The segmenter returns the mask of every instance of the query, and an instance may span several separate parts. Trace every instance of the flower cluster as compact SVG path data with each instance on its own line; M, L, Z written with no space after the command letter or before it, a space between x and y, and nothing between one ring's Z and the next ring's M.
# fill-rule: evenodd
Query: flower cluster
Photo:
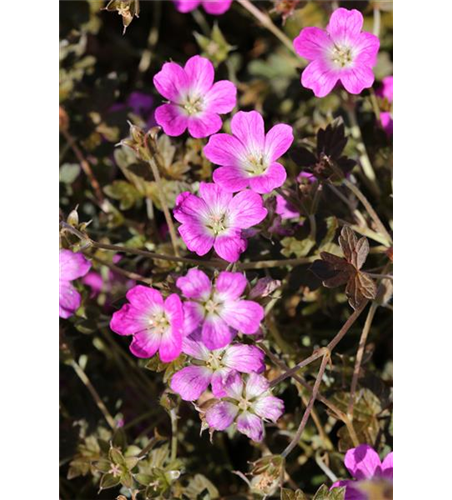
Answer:
M190 269L186 275L177 279L176 286L181 292L181 297L177 294L171 294L165 300L160 291L140 285L131 288L127 294L127 303L113 315L110 324L111 329L118 334L134 336L129 349L136 357L150 358L158 352L162 362L172 362L183 353L188 359L186 366L173 375L170 387L186 401L196 401L211 385L214 398L237 398L238 411L229 411L233 417L225 427L218 423L214 413L210 412L207 421L212 429L222 430L230 426L237 415L237 429L255 440L261 440L263 433L262 419L276 420L282 414L283 402L270 395L268 381L260 375L265 369L263 351L256 346L233 342L239 333L248 335L258 333L264 314L264 308L255 301L242 299L248 282L243 274L234 272L220 272L213 283L205 273L197 269ZM241 373L250 375L245 384L243 399L239 398L239 387L241 383ZM215 407L226 402L215 400Z

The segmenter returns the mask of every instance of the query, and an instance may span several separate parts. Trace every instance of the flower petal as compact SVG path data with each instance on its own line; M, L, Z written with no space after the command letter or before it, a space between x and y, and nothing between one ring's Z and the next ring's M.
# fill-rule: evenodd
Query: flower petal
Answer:
M147 331L148 325L147 315L140 309L135 308L132 304L126 304L118 311L114 312L110 321L110 327L112 331L120 335L130 335L142 332Z
M191 334L198 329L202 322L204 317L204 309L202 305L196 302L186 301L183 306L184 308L184 329L183 336L187 336Z
M265 143L265 133L263 117L256 111L245 112L240 111L234 115L231 121L231 130L234 136L238 138L246 148L249 153L254 153L258 154L263 152Z
M226 235L218 236L215 240L214 244L214 248L217 254L223 259L229 262L236 262L239 258L241 254L246 250L247 246L247 240L242 237L239 230L230 231L230 234Z
M76 310L80 307L81 301L81 296L77 290L73 286L69 281L59 281L59 317L66 319L73 315Z
M263 205L263 201L261 196L254 192L249 190L245 190L235 195L229 205L229 213L230 219L234 226L241 229L246 229L258 224L264 220L267 215L267 210Z
M155 119L158 125L160 125L165 133L170 136L179 136L184 133L188 125L188 119L187 115L183 114L178 106L171 104L165 104L158 107L155 111Z
M209 208L210 212L219 213L224 213L232 199L232 194L224 190L219 186L213 183L207 183L201 182L199 188L199 194Z
M265 356L264 352L259 347L243 344L235 344L227 347L223 356L222 361L223 365L243 373L249 373L254 372L261 373L265 368L264 358Z
M344 8L337 8L332 14L326 29L335 43L346 43L352 41L359 36L363 26L363 16L358 10L354 9L349 10Z
M346 90L352 94L360 94L363 89L372 87L375 78L372 69L368 66L360 64L356 64L355 67L346 70L341 72L340 79Z
M281 416L284 412L284 404L282 400L276 397L272 396L260 397L254 404L253 409L255 410L256 414L263 418L276 422Z
M275 161L287 152L294 140L293 131L291 126L284 124L278 124L273 127L270 130L266 135L265 142L265 152L269 157L271 162Z
M372 66L376 64L377 60L377 56L380 46L380 42L378 37L370 33L365 32L360 34L354 46L354 50L358 53L355 59L355 63L366 64Z
M235 137L224 133L212 135L209 139L208 144L204 147L203 151L206 158L217 165L240 168L240 163L246 156L246 150L242 143Z
M263 194L272 192L275 189L282 186L287 178L287 174L285 168L281 164L277 163L272 163L268 169L262 175L250 178L250 185L251 189L257 193Z
M237 88L233 83L227 80L215 82L204 98L205 106L206 104L206 110L220 114L228 113L233 110L237 102Z
M179 12L184 13L190 12L196 8L201 4L201 0L176 0L175 3L176 8Z
M188 401L193 401L198 399L207 388L212 378L212 372L208 368L200 366L188 366L174 374L171 380L170 386L172 390L180 395L183 400Z
M204 138L219 131L222 126L222 121L219 115L213 112L205 111L200 114L188 117L188 129L191 136L195 138Z
M67 249L61 249L59 252L59 276L61 281L71 281L86 275L91 267L91 263L85 258L83 254L79 253L75 253Z
M246 398L249 400L260 396L269 389L269 383L267 379L263 376L253 372L248 377L246 384L245 390Z
M235 192L240 191L248 187L249 183L249 179L244 171L239 168L234 167L224 166L216 169L213 173L213 178L214 182L220 186L225 190L229 192Z
M173 293L168 296L165 301L164 304L165 313L169 321L174 332L175 332L182 337L184 326L184 313L182 304L181 300L178 295Z
M309 60L321 58L324 54L333 44L333 42L325 31L316 27L308 27L301 30L300 34L294 39L293 45L298 55Z
M227 396L237 400L241 400L243 393L243 381L241 375L235 371L231 371L228 376L224 380L224 389L227 394Z
M182 332L176 327L170 326L162 336L159 349L160 359L165 363L170 362L177 358L181 354L182 350Z
M199 224L204 218L208 217L209 209L205 201L192 193L184 192L179 195L176 201L176 206L173 211L173 215L178 222L193 224Z
M222 401L209 408L206 412L205 417L208 424L210 428L221 431L227 429L231 425L235 418L238 412L237 407L231 403Z
M234 333L224 321L223 319L218 316L209 315L205 320L202 327L202 340L208 349L219 349L224 347L230 343L234 337Z
M206 12L212 15L220 15L226 12L231 6L232 0L204 0L202 3L204 8Z
M140 358L150 358L155 355L160 346L161 342L161 336L154 334L148 330L144 330L134 335L132 342L130 345L130 351L136 356Z
M216 370L213 374L211 382L212 388L212 392L216 398L220 398L228 396L225 390L225 381L231 372L230 369L223 368L223 369Z
M200 224L182 224L178 229L181 236L188 249L200 256L207 254L211 249L216 239L211 235L207 233L205 226L199 223Z
M205 361L209 359L209 351L202 342L193 340L187 337L183 339L182 347L182 351L186 354L198 360Z
M391 452L383 459L381 470L382 468L382 476L388 479L393 479L393 452Z
M307 88L312 89L316 97L323 97L330 93L336 84L339 78L339 74L338 71L334 70L323 61L318 59L311 62L304 70L302 74L301 81L302 85Z
M240 300L238 301L229 301L224 304L221 312L221 316L228 325L241 332L247 334L252 334L257 333L261 322L265 314L263 307L256 302L247 300Z
M196 55L188 59L184 67L184 70L187 76L189 88L191 93L203 96L210 90L213 84L215 71L214 72L214 67L210 60L204 57Z
M251 439L256 442L262 441L264 433L264 430L262 420L256 415L254 415L249 412L242 412L237 419L237 430Z
M215 283L215 288L216 292L215 295L219 300L223 302L228 300L231 301L237 300L243 293L246 287L247 283L247 279L243 274L238 272L234 272L222 271L218 276Z
M164 64L160 72L155 75L153 79L153 82L158 92L165 98L175 103L180 103L180 97L187 91L189 83L186 73L182 67L172 61Z
M198 299L207 301L211 293L211 281L207 275L202 271L195 268L191 268L184 277L179 277L176 282L176 286L180 289L185 297L191 299Z
M375 474L381 470L381 461L376 451L370 446L366 444L363 444L355 448L348 450L345 456L344 463L350 473L354 478L359 480L372 478Z
M152 288L141 285L137 285L132 288L127 292L126 296L128 301L132 304L135 309L147 312L147 313L151 314L155 311L162 311L164 306L164 301L161 292Z

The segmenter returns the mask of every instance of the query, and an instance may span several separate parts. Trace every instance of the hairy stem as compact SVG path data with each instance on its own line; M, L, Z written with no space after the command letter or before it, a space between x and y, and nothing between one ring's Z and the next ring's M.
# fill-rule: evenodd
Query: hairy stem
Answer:
M172 461L176 460L177 456L177 448L178 444L177 431L178 427L177 420L178 418L176 409L171 409L170 411L171 425L172 434L171 445L171 461Z

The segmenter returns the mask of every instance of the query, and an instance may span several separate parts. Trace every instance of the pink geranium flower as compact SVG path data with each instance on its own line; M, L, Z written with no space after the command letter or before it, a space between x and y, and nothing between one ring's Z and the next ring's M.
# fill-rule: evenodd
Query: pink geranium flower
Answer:
M212 391L215 397L223 397L227 395L224 389L224 381L230 373L234 370L244 373L261 372L265 370L264 353L259 347L241 344L230 345L225 348L209 351L202 342L185 338L183 344L183 352L196 360L192 365L186 367L174 374L170 385L172 390L180 395L184 401L194 401L212 384Z
M230 193L225 191L218 185L210 183L200 183L199 196L186 192L179 194L174 211L174 216L181 224L178 230L189 250L195 252L200 256L207 254L213 247L220 257L229 262L238 261L240 254L247 249L247 241L241 231L260 223L267 216L267 211L263 206L262 198L257 194L249 190L243 191L234 196Z
M142 358L150 358L158 351L162 362L169 362L175 359L180 355L182 348L183 326L183 310L180 298L174 293L164 300L161 293L153 288L137 285L128 291L126 296L129 303L125 304L121 309L113 314L110 324L110 328L119 335L133 335L133 339L129 349L136 356Z
M236 104L236 97L237 89L232 82L225 80L214 83L214 67L208 59L200 56L194 56L189 59L183 68L174 62L165 63L161 71L154 76L154 84L161 95L170 102L159 107L155 110L155 119L168 136L178 136L184 133L187 128L190 134L196 138L203 138L217 132L222 126L222 121L219 115L230 112Z
M230 272L220 272L213 285L205 273L197 269L190 269L185 277L178 278L176 284L187 300L184 304L185 320L185 335L198 334L207 348L212 349L219 349L224 347L232 341L238 331L247 334L254 334L258 332L260 323L264 317L264 308L256 302L241 299L247 285L247 280L243 274Z
M301 56L311 61L303 72L301 82L304 87L311 89L317 97L323 97L330 93L338 81L342 83L346 90L352 94L360 94L363 89L371 87L374 81L373 67L376 63L376 59L380 44L378 37L370 33L361 32L363 24L363 17L359 10L340 8L333 12L328 25L326 31L315 27L304 28L294 42L295 51Z
M232 3L232 0L174 0L176 7L179 12L186 13L191 11L197 8L202 5L206 12L212 15L220 15L226 12L230 7Z
M389 104L393 104L393 76L388 76L383 78L382 85L376 92L378 96L387 100ZM391 136L393 133L393 117L391 111L382 111L380 114L380 118L382 126L388 136Z
M393 475L393 452L389 453L382 462L377 453L372 447L366 444L363 444L355 448L348 450L345 456L344 463L346 467L355 480L345 480L334 483L332 487L346 487L346 491L344 500L367 500L367 495L359 489L360 483L369 482L386 482L392 485Z
M234 115L231 121L232 136L227 134L218 134L211 137L208 143L204 148L204 154L209 160L222 167L215 170L213 174L213 180L227 191L234 192L250 187L254 191L258 193L268 193L283 184L286 178L286 172L283 166L276 161L289 149L293 141L292 127L283 123L273 126L265 135L264 121L261 115L256 111L246 112L241 111Z
M66 319L73 315L76 310L80 307L81 301L81 295L74 287L71 282L76 279L86 275L91 267L91 263L80 253L75 253L66 249L59 250L59 316Z
M238 431L244 434L254 441L258 442L262 441L264 433L263 421L268 421L276 422L284 411L284 404L282 400L273 396L267 379L261 375L252 373L246 377L245 383L237 372L232 372L224 382L224 389L228 399L220 401L209 408L205 414L205 419L210 429L221 431L226 429L235 423Z

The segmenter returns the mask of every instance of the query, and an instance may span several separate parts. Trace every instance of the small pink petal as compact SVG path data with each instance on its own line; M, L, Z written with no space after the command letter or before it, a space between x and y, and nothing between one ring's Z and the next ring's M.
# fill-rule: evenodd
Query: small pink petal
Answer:
M253 372L260 373L265 369L264 356L265 356L263 351L257 347L243 344L235 344L227 347L223 356L222 361L223 364L228 367L243 373L249 373Z
M202 327L202 340L208 349L219 349L224 347L232 341L234 334L224 320L218 316L208 316L205 320Z
M190 116L188 119L188 129L191 136L195 138L204 138L219 131L222 126L222 121L219 115L215 113L208 111L204 111L198 115Z
M258 224L264 220L267 214L267 209L264 208L262 198L258 194L248 190L245 190L235 195L229 205L229 213L235 227L242 229L246 229Z
M227 429L233 422L238 412L237 407L231 403L222 401L209 408L206 412L205 417L208 424L210 428L221 431Z
M189 84L186 72L178 64L171 62L164 64L160 72L155 75L153 79L153 82L158 92L165 98L175 103L179 103L181 97L188 87Z
M66 319L73 315L76 310L80 307L81 301L81 296L77 290L73 286L69 281L59 281L59 317Z
M187 336L191 334L200 327L204 317L204 310L202 305L196 302L186 301L183 306L184 308L184 331L183 336Z
M339 72L333 69L322 60L316 59L309 64L303 71L301 81L302 85L307 88L312 89L316 97L324 97L332 91L339 79Z
M237 299L242 295L245 290L247 283L247 279L243 274L238 272L234 272L222 271L218 276L215 283L216 295L221 301L233 301Z
M158 107L155 111L155 119L158 125L162 127L165 134L174 137L182 135L188 127L188 119L187 115L183 114L178 106L171 104L165 104Z
M258 416L253 414L249 412L244 412L238 416L237 421L237 430L251 439L256 442L262 441L264 433L263 425L262 421Z
M359 36L363 26L363 16L358 10L354 9L350 10L343 8L338 8L332 14L328 25L326 29L335 43L346 43L352 41Z
M238 138L250 153L263 151L265 143L265 136L264 121L261 115L257 111L243 112L245 111L240 111L235 114L231 121L231 130L234 136Z
M177 358L181 354L182 350L182 332L178 329L172 326L171 325L161 337L161 340L159 350L160 359L165 363L170 362Z
M201 4L201 0L176 0L175 3L176 8L179 12L184 13L190 12L195 9Z
M241 163L246 156L246 150L243 144L235 137L224 133L220 133L210 137L208 143L203 150L207 159L218 165L239 168Z
M284 124L278 124L273 127L270 130L267 134L265 140L265 152L270 156L270 161L274 162L288 151L294 140L293 131L291 126Z
M340 75L340 79L346 90L352 94L360 94L365 88L369 88L373 85L374 79L374 75L371 67L357 64L354 68L347 69L346 71L342 71Z
M200 224L182 224L178 229L181 236L188 249L200 256L207 254L211 249L216 239L211 235L207 233L205 226L199 223Z
M198 360L205 361L209 359L210 352L209 351L202 342L193 340L190 338L184 338L182 345L182 351L186 354Z
M172 390L180 395L183 400L188 401L196 401L207 388L212 378L212 372L208 368L200 366L189 366L174 374L171 380L170 386Z
M211 293L211 281L207 275L202 271L198 269L193 268L188 271L186 275L177 279L176 285L182 292L185 297L191 299L199 299L207 301Z
M226 12L230 7L232 3L232 0L203 0L202 4L206 12L212 15L220 15Z
M86 275L91 267L91 263L85 258L83 254L79 253L75 253L69 250L65 249L61 249L59 252L59 274L60 280L65 281L71 281Z
M198 95L204 95L210 90L213 84L215 71L212 63L207 58L196 55L187 60L184 68L189 84L190 91Z
M213 183L207 183L201 182L199 188L199 194L211 211L215 212L215 213L224 211L228 206L232 199L232 194L224 190L219 186Z
M218 168L213 172L213 179L215 183L219 185L225 190L229 192L235 192L240 191L248 187L249 183L249 179L246 174L243 170L239 168L226 166Z
M236 262L239 258L241 254L246 250L247 246L247 240L243 238L240 234L240 230L236 230L234 231L230 230L228 235L218 236L215 240L214 244L214 248L217 254L223 259L229 262Z
M126 295L127 299L132 305L135 309L145 311L151 313L155 310L163 311L164 301L161 292L150 287L142 285L137 285L132 288L128 291Z
M260 194L264 194L272 192L275 189L282 186L287 178L287 174L285 168L281 164L277 163L273 163L265 172L264 174L254 177L250 178L250 186L252 190Z
M293 44L297 54L309 60L312 60L318 58L322 58L327 50L333 45L333 43L327 33L322 29L315 27L307 27L300 32L299 36L295 38Z
M161 343L161 339L160 335L154 334L148 330L144 330L134 335L132 342L130 345L130 351L136 356L140 358L149 358L153 357L159 348Z
M214 113L223 114L231 112L237 103L237 88L233 83L227 80L222 80L214 83L210 90L206 93L204 100L207 110Z
M252 334L257 333L261 322L265 315L263 307L256 302L247 300L238 300L240 301L226 302L224 305L221 315L225 322L233 328L245 334Z
M393 478L393 452L390 452L384 459L382 463L382 476L388 479L392 480Z
M251 399L256 398L260 396L269 389L270 385L267 379L263 376L256 373L251 373L248 378L246 385L245 392L247 399Z
M284 412L284 404L282 400L276 397L272 396L266 396L258 399L254 404L253 407L257 415L261 417L269 420L275 422L279 419Z
M355 448L348 450L345 456L344 463L349 472L354 478L359 480L364 479L369 479L375 476L375 474L381 470L381 461L376 451L370 446L366 444L363 444Z

